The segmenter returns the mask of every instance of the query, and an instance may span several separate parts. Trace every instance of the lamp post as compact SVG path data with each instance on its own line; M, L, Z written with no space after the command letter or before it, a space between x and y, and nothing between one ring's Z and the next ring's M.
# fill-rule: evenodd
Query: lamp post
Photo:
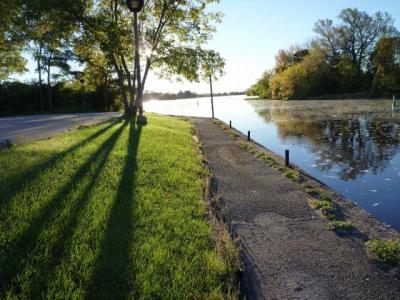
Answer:
M135 69L137 81L137 105L139 112L137 119L137 124L147 124L147 118L143 114L142 84L141 76L140 59L139 49L140 49L139 37L138 20L138 14L142 9L144 5L144 0L126 0L126 3L130 11L133 12L133 23L135 39Z

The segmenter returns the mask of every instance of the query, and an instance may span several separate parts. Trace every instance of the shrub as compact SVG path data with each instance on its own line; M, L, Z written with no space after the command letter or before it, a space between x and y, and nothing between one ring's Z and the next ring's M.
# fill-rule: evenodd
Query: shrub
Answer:
M372 240L366 243L366 244L371 252L375 255L378 260L388 263L396 264L400 262L400 240Z
M330 230L340 230L338 229L346 230L350 230L354 229L352 222L348 221L331 221L327 223L326 227Z

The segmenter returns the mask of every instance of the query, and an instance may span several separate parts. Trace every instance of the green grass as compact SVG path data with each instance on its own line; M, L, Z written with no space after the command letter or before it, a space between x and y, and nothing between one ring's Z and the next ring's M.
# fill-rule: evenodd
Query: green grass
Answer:
M285 167L283 172L286 177L296 182L300 182L304 179L303 178L300 172L296 170Z
M335 221L336 219L335 212L335 208L333 202L325 200L313 200L312 202L312 206L316 209L320 210L323 215L327 218L332 221Z
M387 263L396 264L400 263L400 240L372 240L366 243L369 249L378 260L382 261Z
M206 173L193 142L190 124L182 120L150 115L148 126L141 127L125 121L86 128L51 139L21 146L16 146L0 154L0 298L95 298L169 298L174 299L222 297L230 287L234 270L226 261L217 248L203 198Z
M330 230L353 230L354 228L354 227L351 221L331 221L327 223L326 227Z

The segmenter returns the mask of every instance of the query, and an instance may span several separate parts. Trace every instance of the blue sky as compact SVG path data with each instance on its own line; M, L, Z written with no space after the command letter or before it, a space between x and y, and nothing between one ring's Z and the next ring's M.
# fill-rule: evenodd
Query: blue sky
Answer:
M356 8L372 13L379 11L389 12L396 20L396 25L400 30L400 0L247 0L222 0L215 8L225 14L222 24L218 24L218 32L208 46L218 51L227 60L226 72L225 76L215 84L215 90L219 92L228 91L241 91L246 89L255 82L264 70L273 67L276 53L279 49L286 48L293 44L302 44L313 37L313 28L316 21L323 18L329 18L335 20L343 8ZM208 84L179 84L157 80L153 76L147 88L151 90L176 91L180 89L190 89L199 92L208 92Z
M316 21L323 18L329 18L335 20L342 9L352 7L372 13L379 11L387 11L396 19L396 25L400 30L400 0L246 0L222 0L219 4L214 6L213 9L220 11L224 14L223 22L217 26L217 32L208 47L217 50L227 60L226 75L214 85L217 92L230 91L241 91L246 89L255 82L262 72L267 69L273 67L275 55L279 49L286 48L293 44L302 44L313 37L313 26ZM171 82L166 80L160 80L152 74L145 89L166 92L175 92L188 89L198 92L208 92L208 85L204 83L196 84Z

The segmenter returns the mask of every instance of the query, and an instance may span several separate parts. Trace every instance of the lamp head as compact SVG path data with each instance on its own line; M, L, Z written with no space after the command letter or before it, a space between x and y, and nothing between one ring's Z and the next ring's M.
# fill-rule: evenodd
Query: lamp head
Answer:
M144 0L126 0L126 3L130 11L133 12L137 13L141 11L144 5Z

